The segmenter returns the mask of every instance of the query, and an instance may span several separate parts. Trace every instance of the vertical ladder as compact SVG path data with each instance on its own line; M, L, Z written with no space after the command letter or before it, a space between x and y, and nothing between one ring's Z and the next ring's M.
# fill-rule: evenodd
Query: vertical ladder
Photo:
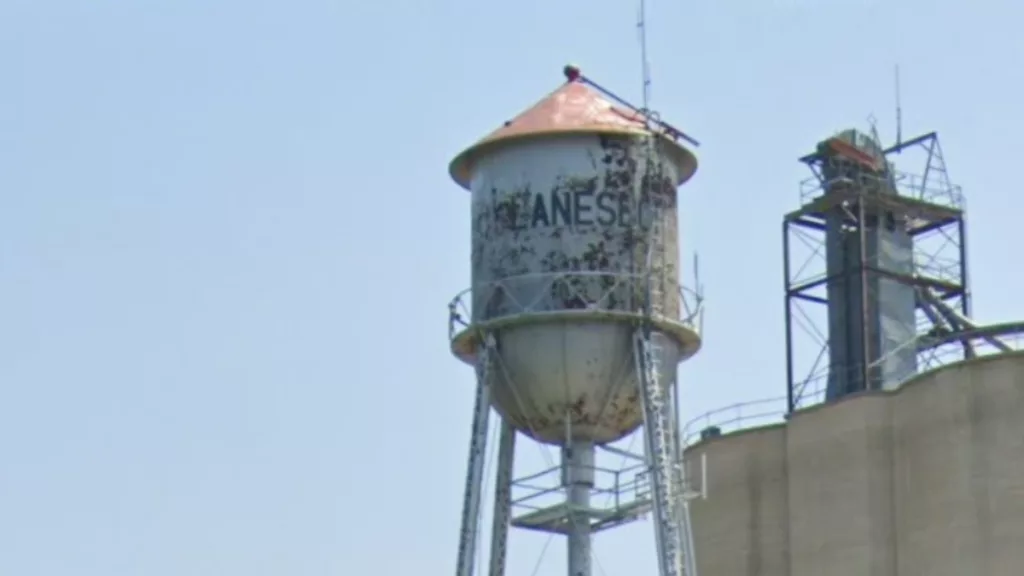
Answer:
M644 413L644 431L651 477L656 538L661 576L686 576L683 542L675 504L678 500L678 488L673 472L675 458L672 449L672 436L666 412L665 394L659 378L659 349L647 327L642 327L636 332L635 355L641 389L641 397Z
M647 190L641 190L641 201L650 220L647 232L647 252L644 256L645 308L645 320L635 333L635 357L644 415L644 431L652 484L656 536L661 576L696 576L690 529L689 509L684 500L684 477L680 452L673 429L675 422L669 415L673 410L667 396L667 386L662 381L661 350L652 332L653 303L664 296L655 287L653 276L654 253L657 245L664 242L662 219L655 209L654 194L660 192L662 173L662 159L656 141L659 136L652 130L648 139L646 169Z

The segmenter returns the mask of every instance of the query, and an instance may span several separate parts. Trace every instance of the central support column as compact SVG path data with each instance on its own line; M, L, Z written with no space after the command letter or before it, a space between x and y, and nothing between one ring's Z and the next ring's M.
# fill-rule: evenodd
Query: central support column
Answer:
M570 445L562 448L562 482L566 489L570 513L568 537L568 576L591 576L591 563L590 496L594 483L594 472L595 449L593 443L581 441L573 441Z

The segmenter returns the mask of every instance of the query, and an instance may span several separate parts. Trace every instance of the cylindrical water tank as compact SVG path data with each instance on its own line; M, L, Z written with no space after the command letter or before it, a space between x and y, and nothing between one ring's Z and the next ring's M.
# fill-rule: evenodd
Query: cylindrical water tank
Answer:
M673 381L678 363L698 350L701 340L691 325L684 321L680 286L676 188L696 172L696 160L692 153L671 139L650 132L636 113L618 108L581 81L571 81L457 157L451 164L452 178L472 192L472 308L470 325L453 337L453 352L465 361L474 363L484 332L496 336L497 356L490 378L494 407L519 430L544 443L565 444L567 436L602 443L618 440L643 423L634 353L634 334L644 315L648 284L659 354L660 381Z

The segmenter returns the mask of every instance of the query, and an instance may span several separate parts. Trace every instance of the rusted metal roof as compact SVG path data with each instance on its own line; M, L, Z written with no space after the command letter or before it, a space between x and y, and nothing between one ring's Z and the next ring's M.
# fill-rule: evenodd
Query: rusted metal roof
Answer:
M493 132L459 154L450 164L450 173L453 179L464 188L469 188L473 159L484 149L499 142L548 135L587 134L629 134L638 135L649 134L642 116L638 113L615 105L594 89L577 79L568 81L556 90ZM666 143L672 146L671 154L682 166L680 181L686 181L696 169L696 160L691 152L672 140L665 138Z

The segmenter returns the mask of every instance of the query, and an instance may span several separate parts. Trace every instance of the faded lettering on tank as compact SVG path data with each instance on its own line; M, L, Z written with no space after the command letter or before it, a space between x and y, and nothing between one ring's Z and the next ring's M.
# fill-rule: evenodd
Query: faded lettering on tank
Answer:
M581 184L570 183L564 187L542 192L510 195L503 201L494 201L492 218L500 227L516 230L567 227L574 229L593 226L626 228L633 226L634 202L628 195L607 191L596 192L596 177ZM494 195L499 196L495 189Z
M593 164L585 170L568 170L541 189L543 182L532 181L514 189L491 186L475 193L473 224L473 258L474 285L480 287L473 311L479 320L523 312L526 305L535 312L582 308L597 305L604 309L638 312L646 302L646 279L649 271L654 288L653 311L668 316L679 313L677 266L678 255L675 174L669 162L646 162L650 148L642 137L595 137ZM550 274L587 272L579 275L565 274L553 283Z
M595 137L578 140L577 148L558 158L562 150L553 145L549 164L539 167L529 163L516 164L515 152L474 185L472 229L473 315L476 322L514 315L598 308L605 311L637 314L646 307L648 279L651 287L651 310L656 314L678 319L680 304L679 290L675 168L670 162L648 162L650 147L645 139L621 136ZM567 417L577 433L607 442L635 428L642 418L630 347L630 324L624 324L624 340L607 348L612 355L624 354L623 360L604 358L594 361L603 366L601 375L589 375L585 366L572 367L572 390L560 388L564 382L550 382L525 358L510 359L510 373L495 377L510 380L494 389L496 406L523 432L545 441L556 441L565 433ZM614 375L607 367L621 361ZM499 339L499 348L509 340Z

